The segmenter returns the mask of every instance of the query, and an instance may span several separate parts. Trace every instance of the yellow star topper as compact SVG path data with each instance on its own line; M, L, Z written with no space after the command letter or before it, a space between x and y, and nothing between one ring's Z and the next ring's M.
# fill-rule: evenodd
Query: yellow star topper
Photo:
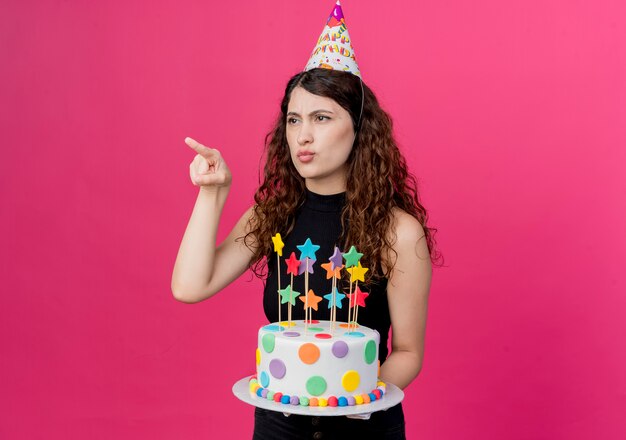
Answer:
M358 262L358 265L346 269L350 275L350 282L354 282L355 280L359 281L364 282L364 277L365 273L369 270L368 268L364 268L362 267L360 262Z
M272 236L272 241L274 245L274 251L278 253L279 256L282 256L282 250L284 246L280 233L277 233L273 238Z

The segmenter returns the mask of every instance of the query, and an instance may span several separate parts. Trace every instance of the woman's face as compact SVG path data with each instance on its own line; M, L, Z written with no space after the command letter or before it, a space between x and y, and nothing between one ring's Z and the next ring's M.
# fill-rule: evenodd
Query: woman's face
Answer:
M332 99L312 94L301 87L295 87L292 92L288 108L286 127L286 135L292 160L299 174L304 178L308 189L319 194L332 194L345 191L347 170L346 161L351 151L355 134L350 114Z

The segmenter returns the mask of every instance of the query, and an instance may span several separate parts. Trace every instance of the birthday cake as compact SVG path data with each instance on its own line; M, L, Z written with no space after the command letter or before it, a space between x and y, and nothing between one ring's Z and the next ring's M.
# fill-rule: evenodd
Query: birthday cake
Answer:
M258 335L258 347L256 351L256 375L250 381L250 390L259 397L284 404L310 406L330 407L366 404L382 398L386 389L385 383L378 381L379 368L378 351L380 337L377 331L357 324L312 320L309 324L304 321L295 321L270 324L260 328Z
M250 391L260 398L288 405L331 407L362 405L381 399L386 391L386 385L377 379L380 373L379 352L380 335L377 331L358 324L358 309L365 306L365 300L369 294L359 289L359 281L364 282L364 276L368 269L361 266L360 259L362 255L352 246L348 253L343 253L336 247L327 264L320 265L326 270L326 278L331 280L330 293L321 297L308 288L308 276L312 273L319 247L307 239L304 244L296 246L301 253L299 260L292 251L289 259L285 260L290 282L284 289L280 289L280 259L284 245L279 233L272 238L277 256L279 283L279 317L281 304L288 303L288 319L261 327L258 333L258 343L256 351L256 375L249 380ZM328 302L328 307L331 311L329 321L314 320L312 315L324 297ZM296 299L300 300L305 312L305 320L291 320L292 308L297 305ZM339 292L338 285L344 268L350 276L349 288L346 294ZM293 290L293 277L304 274L305 296ZM347 322L337 321L337 309L344 309L342 302L346 297L349 301L346 308Z

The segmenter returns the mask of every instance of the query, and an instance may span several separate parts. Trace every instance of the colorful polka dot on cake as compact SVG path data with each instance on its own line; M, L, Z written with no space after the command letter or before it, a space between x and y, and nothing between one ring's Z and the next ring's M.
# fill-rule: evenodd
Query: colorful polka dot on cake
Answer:
M318 347L314 344L310 343L304 343L300 348L298 352L300 358L304 363L309 364L314 364L318 360L320 355L320 351Z
M270 331L276 332L284 330L284 328L278 325L272 324L262 327L264 328L263 329Z
M366 363L368 364L372 364L376 358L376 354L377 348L376 342L372 340L371 340L366 343L365 348L364 354Z
M331 350L334 356L338 358L343 358L348 354L349 350L348 344L346 342L342 341L337 341L333 343Z
M342 377L341 382L342 386L347 392L351 392L357 389L360 383L360 377L358 372L354 370L348 370Z
M273 352L275 345L275 335L271 333L267 333L269 334L265 334L262 338L262 345L264 349L267 353L269 353Z
M312 376L307 380L306 385L306 389L308 393L314 396L319 396L325 392L327 387L327 384L324 378L320 376Z
M270 374L274 377L278 379L282 379L285 376L286 372L286 367L284 363L284 362L279 359L272 359L272 361L270 361L269 368Z

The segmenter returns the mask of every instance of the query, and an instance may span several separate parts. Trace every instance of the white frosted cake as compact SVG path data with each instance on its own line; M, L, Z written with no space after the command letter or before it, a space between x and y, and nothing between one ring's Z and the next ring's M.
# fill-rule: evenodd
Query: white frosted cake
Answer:
M385 384L378 380L379 368L378 360L380 336L378 332L364 326L352 324L349 328L347 323L335 322L332 330L330 321L313 321L306 326L304 321L281 322L263 326L258 333L258 347L256 351L256 375L250 379L250 390L259 397L283 404L311 406L348 406L366 404L382 398L386 389Z

